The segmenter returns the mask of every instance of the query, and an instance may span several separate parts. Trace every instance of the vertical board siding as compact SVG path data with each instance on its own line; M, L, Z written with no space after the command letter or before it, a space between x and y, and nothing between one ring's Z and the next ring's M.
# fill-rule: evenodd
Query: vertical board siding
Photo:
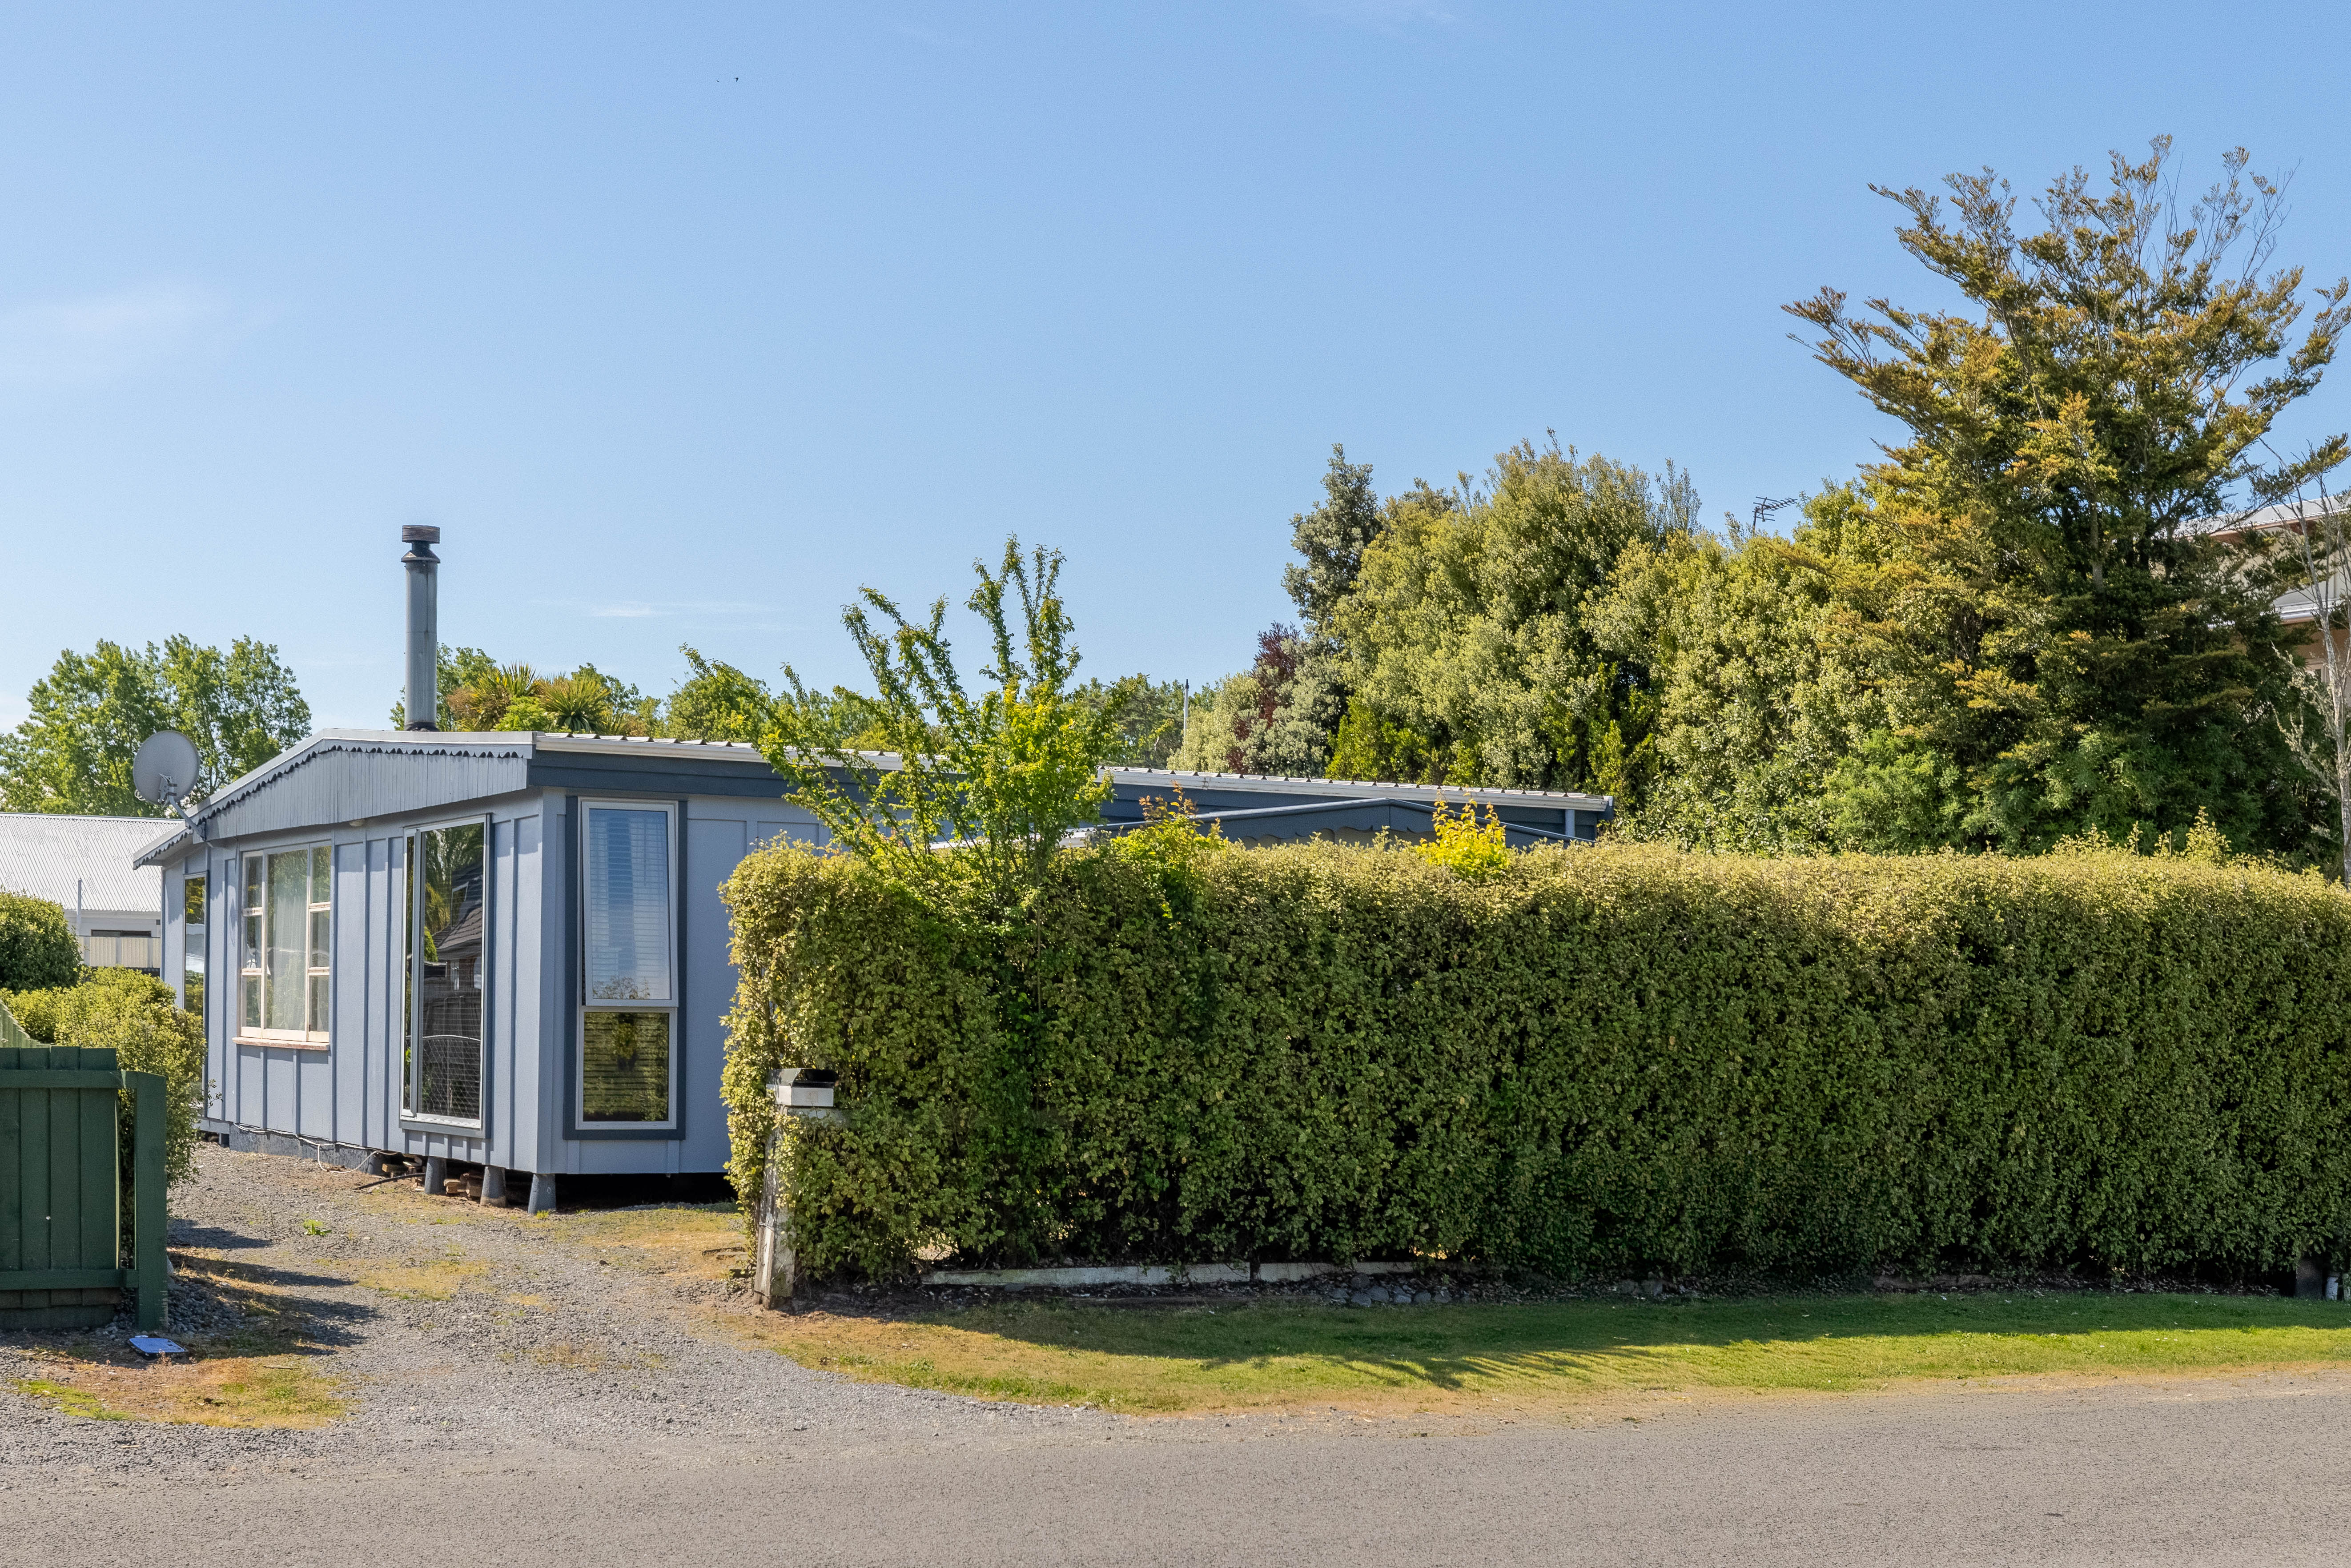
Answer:
M291 1133L298 1131L297 1124L298 1082L291 1051L264 1047L258 1051L262 1066L263 1099L261 1125L276 1131Z
M238 1006L235 960L242 925L235 918L230 890L238 869L232 856L212 855L208 857L207 895L211 905L211 950L218 967L207 977L208 994L218 998L216 1005L208 1005L205 1028L216 1115L232 1124L243 1121L238 1054L233 1043L235 1012Z
M403 988L400 922L407 823L310 835L333 839L333 996L328 1051L236 1044L239 855L254 846L206 851L211 940L206 1050L215 1095L209 1113L230 1124L362 1147L496 1164L517 1171L706 1171L723 1168L727 1148L719 1085L725 1051L724 1015L732 1004L737 977L728 957L729 925L718 889L749 848L778 834L818 840L818 825L781 801L694 797L680 819L678 901L685 941L680 954L679 1138L570 1139L566 1101L574 1049L566 1001L575 959L568 835L576 830L561 794L545 794L490 812L488 974L483 1131L404 1126L401 1116Z
M751 831L747 815L722 816L723 808L698 800L687 825L684 862L688 950L684 956L686 1014L683 1021L684 1060L679 1078L686 1134L684 1145L672 1145L683 1170L706 1170L723 1167L728 1154L721 1087L725 1046L724 1017L732 1001L737 974L728 956L729 920L719 890L747 853Z
M365 1030L366 1072L374 1095L367 1130L368 1146L388 1150L400 1147L397 1122L403 1096L401 1034L405 977L401 966L403 924L404 840L386 837L370 843L370 906L375 928L369 946L368 1017Z
M541 816L535 814L517 820L513 829L512 894L501 940L507 982L497 1002L511 1065L506 1103L510 1115L504 1163L510 1168L530 1169L535 1166L539 1127L538 1113L545 1071L545 1044L539 1003L541 982Z
M538 990L541 1077L536 1099L538 1116L533 1170L550 1172L570 1170L563 1131L567 1120L572 1054L571 1026L572 947L579 913L573 903L573 863L578 827L561 794L544 796L538 878L540 977Z
M265 1124L266 1105L264 1091L264 1061L260 1048L233 1043L235 1064L234 1080L236 1085L236 1109L235 1119L240 1125L257 1126Z
M369 842L358 840L332 846L332 902L330 945L329 1078L333 1110L326 1137L340 1145L366 1145L367 1063L366 1013L369 919Z

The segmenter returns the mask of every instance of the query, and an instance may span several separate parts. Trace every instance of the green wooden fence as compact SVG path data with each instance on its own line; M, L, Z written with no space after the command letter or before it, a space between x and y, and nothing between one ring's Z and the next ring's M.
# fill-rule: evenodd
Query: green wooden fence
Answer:
M5 1009L0 1007L0 1327L95 1327L111 1320L121 1289L136 1290L138 1326L152 1331L164 1326L164 1080L158 1074L122 1071L112 1050L41 1046L29 1040ZM126 1092L132 1101L133 1267L121 1267L122 1176L120 1113Z

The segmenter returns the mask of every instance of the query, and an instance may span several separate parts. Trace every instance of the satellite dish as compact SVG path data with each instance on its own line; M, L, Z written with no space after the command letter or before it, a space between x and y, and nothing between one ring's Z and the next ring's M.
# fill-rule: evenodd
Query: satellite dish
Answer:
M167 729L149 737L141 746L132 761L132 780L136 793L144 800L159 805L182 801L193 789L199 771L199 757L194 744L183 733Z

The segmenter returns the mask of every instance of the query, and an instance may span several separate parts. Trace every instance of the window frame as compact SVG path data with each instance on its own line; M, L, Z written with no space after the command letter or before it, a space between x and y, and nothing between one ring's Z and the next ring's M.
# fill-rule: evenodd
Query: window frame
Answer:
M214 988L209 984L209 898L211 877L209 871L183 872L181 878L181 957L178 991L180 1006L197 1019L201 1027L209 1023L208 1008ZM190 1007L190 977L195 978L194 1007Z
M232 1036L242 1045L330 1051L332 1040L336 919L334 844L330 840L315 840L270 848L244 850L238 854L231 886L237 895L233 953L237 961ZM267 1026L270 989L268 964L274 922L268 893L269 862L276 857L299 855L312 862L306 870L302 928L296 949L304 956L299 978L305 1027L299 1030L275 1030ZM327 917L326 965L310 963L318 949L311 939L311 927L321 913ZM318 854L326 856L326 899L321 902L309 897ZM310 998L317 979L325 980L324 998L314 1017ZM248 1023L247 988L258 998L258 1021ZM247 943L247 921L257 921L258 944ZM261 901L258 907L247 902L257 885ZM256 883L252 872L256 865L261 872ZM207 978L207 1002L214 988Z
M682 866L682 803L669 799L585 798L578 800L572 838L576 851L579 960L571 978L575 1017L570 1032L570 1124L575 1132L589 1136L675 1135L681 1128L679 1092L683 1050L683 975L685 956L680 920ZM668 994L664 999L599 999L590 997L589 976L592 962L591 824L597 810L658 812L664 815L667 860L663 925L668 950ZM585 1106L588 1083L586 1047L590 1015L613 1012L660 1013L667 1015L666 1116L664 1120L622 1121L588 1118Z
M402 828L395 838L402 857L398 897L402 912L402 977L401 1030L400 1119L402 1126L419 1131L487 1134L491 1093L492 1035L496 1015L494 983L496 849L496 821L490 813L468 814L455 818L417 823ZM478 975L482 1003L477 1116L466 1120L419 1111L424 1057L422 1048L424 900L420 896L420 844L428 832L478 826L482 831L482 956Z

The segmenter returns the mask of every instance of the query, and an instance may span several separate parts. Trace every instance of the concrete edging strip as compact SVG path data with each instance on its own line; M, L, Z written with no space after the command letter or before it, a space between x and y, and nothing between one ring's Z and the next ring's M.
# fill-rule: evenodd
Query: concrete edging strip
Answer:
M1355 1262L1349 1270L1329 1262L1271 1262L1253 1266L1234 1264L1078 1267L986 1270L933 1270L921 1277L925 1287L977 1286L1016 1289L1032 1287L1062 1288L1126 1284L1146 1286L1261 1283L1289 1283L1332 1274L1390 1275L1414 1272L1418 1264L1409 1261Z

